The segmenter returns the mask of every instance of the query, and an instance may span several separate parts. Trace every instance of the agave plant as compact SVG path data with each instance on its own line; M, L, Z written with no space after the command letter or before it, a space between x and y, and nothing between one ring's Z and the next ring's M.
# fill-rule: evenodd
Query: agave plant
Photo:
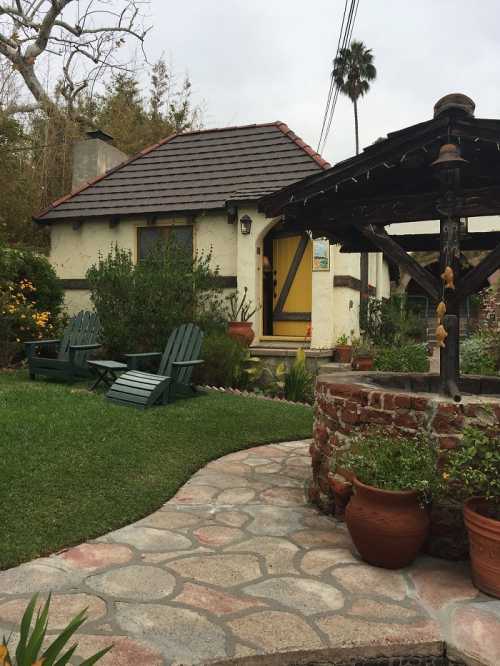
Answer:
M38 595L34 595L24 613L21 621L19 642L15 654L15 660L13 662L5 636L0 647L0 666L66 666L76 650L77 643L73 644L70 648L64 651L71 637L87 619L86 609L77 614L46 649L42 648L47 631L50 602L50 594L42 609L38 609L33 628L32 623ZM80 666L91 666L104 656L113 646L109 646L90 657L80 662Z

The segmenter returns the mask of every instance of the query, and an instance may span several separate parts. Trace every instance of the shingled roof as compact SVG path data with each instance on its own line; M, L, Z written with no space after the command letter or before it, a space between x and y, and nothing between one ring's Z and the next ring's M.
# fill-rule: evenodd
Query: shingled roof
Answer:
M72 193L56 201L34 218L38 222L49 223L76 218L80 219L112 216L192 212L223 208L228 201L252 201L331 166L282 123L278 121L273 123L197 131L173 135L148 148Z

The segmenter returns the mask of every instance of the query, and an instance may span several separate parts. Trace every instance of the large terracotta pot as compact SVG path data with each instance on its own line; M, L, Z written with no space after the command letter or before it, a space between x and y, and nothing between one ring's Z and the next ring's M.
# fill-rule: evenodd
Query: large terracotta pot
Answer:
M489 505L487 501L481 498L471 498L464 505L464 517L469 536L470 555L473 581L477 588L500 599L500 521L486 516Z
M373 369L373 357L368 355L365 356L358 356L354 358L351 365L353 370L361 371L365 371Z
M252 322L230 321L228 327L228 332L229 336L241 343L244 346L249 347L253 340L254 340L255 334L252 328Z
M362 558L370 564L390 569L397 569L409 565L416 557L426 540L430 523L428 511L420 505L417 491L389 491L366 485L354 478L354 494L346 508L346 523L354 543Z
M336 345L336 357L337 362L344 363L351 363L352 355L352 345Z

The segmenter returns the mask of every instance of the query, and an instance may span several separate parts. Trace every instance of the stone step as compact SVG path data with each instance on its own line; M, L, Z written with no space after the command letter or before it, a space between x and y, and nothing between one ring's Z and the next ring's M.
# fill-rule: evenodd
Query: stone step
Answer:
M340 372L347 372L351 370L351 364L349 363L330 362L330 363L323 364L319 366L319 370L318 374L330 374Z

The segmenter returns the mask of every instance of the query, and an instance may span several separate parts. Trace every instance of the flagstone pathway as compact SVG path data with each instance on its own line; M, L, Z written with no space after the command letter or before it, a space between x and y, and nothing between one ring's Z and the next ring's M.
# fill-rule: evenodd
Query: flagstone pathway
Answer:
M80 659L113 642L115 649L100 662L103 666L153 666L221 663L246 664L329 664L346 648L348 655L429 655L430 659L443 653L443 642L488 666L500 664L500 602L480 594L471 584L466 566L423 557L409 569L393 572L371 567L360 562L344 525L322 515L305 502L305 488L310 473L309 442L299 441L253 448L216 460L197 473L162 509L132 525L56 555L40 559L0 573L0 635L14 633L28 598L35 592L54 592L49 632L58 632L75 613L87 606L89 621L78 636Z

